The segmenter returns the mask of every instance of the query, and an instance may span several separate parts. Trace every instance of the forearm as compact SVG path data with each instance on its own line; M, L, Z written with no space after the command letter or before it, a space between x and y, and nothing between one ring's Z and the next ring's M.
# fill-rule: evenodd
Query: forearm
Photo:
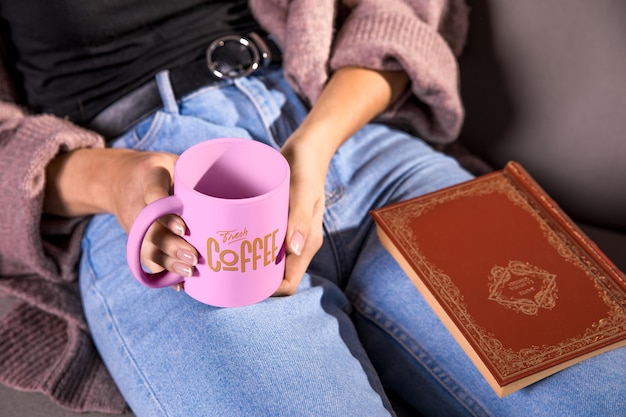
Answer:
M107 210L105 200L109 193L104 186L103 174L110 173L114 165L105 162L114 157L111 149L79 149L74 151L60 154L49 164L46 170L46 191L44 201L44 212L61 216L68 217L100 213Z
M297 140L310 145L322 152L327 164L341 144L388 107L404 93L408 84L408 76L400 71L378 71L356 67L344 67L335 72L307 117L290 140Z

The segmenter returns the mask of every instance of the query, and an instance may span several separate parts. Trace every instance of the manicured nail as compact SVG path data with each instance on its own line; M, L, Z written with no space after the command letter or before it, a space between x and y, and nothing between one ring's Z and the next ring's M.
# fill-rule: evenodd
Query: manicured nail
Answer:
M187 264L179 263L178 262L173 264L173 268L175 273L183 277L188 278L192 276L193 272L193 268Z
M301 255L304 244L304 239L303 235L299 232L296 231L293 235L290 242L290 248L291 252L297 255Z
M198 261L196 255L192 252L186 249L181 248L177 252L177 258L182 261L188 264L193 266L197 265Z
M278 264L283 260L286 254L286 244L284 241L283 243L276 258L275 263Z
M168 224L168 228L174 233L179 236L183 237L185 234L185 228L183 224L178 220L176 219L171 219Z

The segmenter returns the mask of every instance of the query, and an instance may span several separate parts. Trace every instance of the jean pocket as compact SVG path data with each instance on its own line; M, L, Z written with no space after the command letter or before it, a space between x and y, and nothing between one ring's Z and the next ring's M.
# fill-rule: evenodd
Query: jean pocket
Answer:
M158 133L167 115L163 111L159 110L140 121L112 142L111 146L115 148L123 148L139 150L156 150L154 143L158 137Z
M141 121L132 129L133 141L132 149L139 150L158 150L158 145L155 144L158 142L159 132L169 114L159 110L152 115Z

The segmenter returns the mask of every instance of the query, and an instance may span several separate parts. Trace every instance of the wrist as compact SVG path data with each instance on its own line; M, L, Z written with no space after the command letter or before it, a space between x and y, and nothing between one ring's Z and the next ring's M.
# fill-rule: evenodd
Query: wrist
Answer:
M306 166L308 173L314 172L320 174L320 178L325 178L326 173L331 160L337 148L329 138L319 131L313 130L307 130L300 127L290 137L281 150L292 166L292 175L295 168ZM308 162L304 165L298 164L294 166L295 161L304 161Z
M59 154L48 166L46 170L46 192L44 200L44 211L49 213L68 217L95 214L105 212L110 212L109 196L111 191L112 176L116 175L114 162L118 153L130 151L122 150L85 148Z

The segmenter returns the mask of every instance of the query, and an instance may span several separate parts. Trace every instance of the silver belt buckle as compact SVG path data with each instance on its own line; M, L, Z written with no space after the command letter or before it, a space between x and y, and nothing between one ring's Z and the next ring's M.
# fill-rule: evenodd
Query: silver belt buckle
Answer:
M249 75L266 64L271 58L269 50L259 35L253 32L246 36L234 35L226 35L216 39L208 47L206 53L207 67L217 79L232 79Z

